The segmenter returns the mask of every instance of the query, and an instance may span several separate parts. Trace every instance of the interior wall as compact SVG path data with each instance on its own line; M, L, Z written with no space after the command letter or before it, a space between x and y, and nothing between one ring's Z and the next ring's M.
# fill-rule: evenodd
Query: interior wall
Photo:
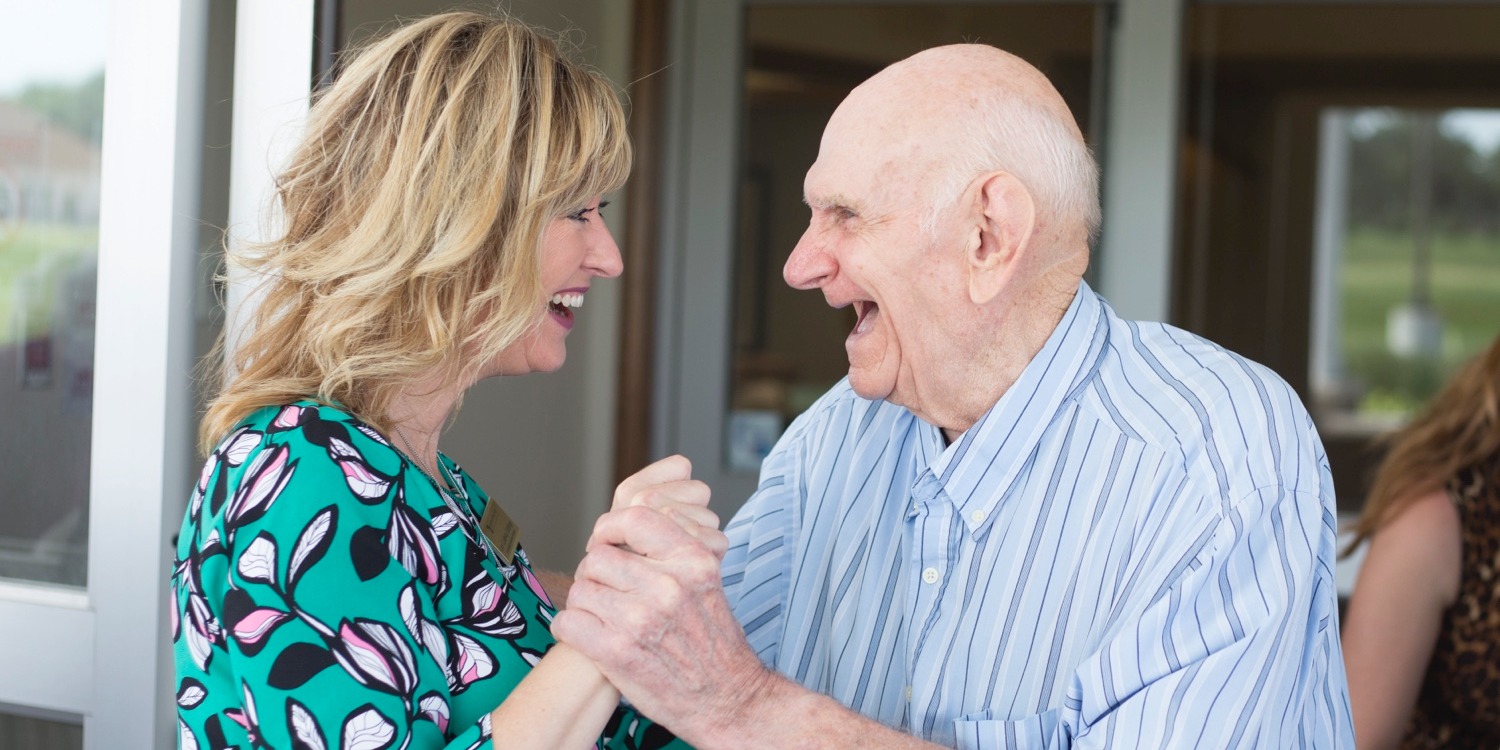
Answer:
M492 379L470 390L457 419L442 439L442 450L461 464L501 504L523 530L522 541L536 567L571 572L581 558L583 546L597 516L609 507L611 493L620 298L615 280L595 281L569 338L567 364L556 373ZM514 18L567 34L585 58L623 89L628 81L632 3L619 0L510 0L502 5ZM362 0L343 3L342 40L355 44L397 21L457 8L496 12L498 2L449 2L429 0ZM615 197L605 216L617 240L624 236L622 194Z

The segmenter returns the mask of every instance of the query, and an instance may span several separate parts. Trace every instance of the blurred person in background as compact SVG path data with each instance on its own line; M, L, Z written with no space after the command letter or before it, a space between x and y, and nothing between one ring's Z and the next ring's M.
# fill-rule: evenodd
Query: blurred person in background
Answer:
M1456 374L1410 424L1388 437L1389 451L1380 466L1348 552L1368 541L1369 545L1343 626L1343 641L1358 748L1500 748L1500 341L1499 337Z

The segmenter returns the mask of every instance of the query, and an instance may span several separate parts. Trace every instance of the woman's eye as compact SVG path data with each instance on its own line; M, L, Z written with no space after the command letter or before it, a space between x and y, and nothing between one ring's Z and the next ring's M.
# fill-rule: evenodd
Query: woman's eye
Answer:
M609 201L602 201L594 207L586 207L566 216L572 220L582 222L588 222L588 214L596 212L601 216L604 208L609 205Z

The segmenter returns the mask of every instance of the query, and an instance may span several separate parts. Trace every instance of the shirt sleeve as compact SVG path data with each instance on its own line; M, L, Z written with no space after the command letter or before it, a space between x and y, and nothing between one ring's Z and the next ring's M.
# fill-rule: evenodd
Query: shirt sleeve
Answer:
M443 564L436 555L436 538L415 538L427 533L398 507L396 477L383 473L348 442L330 441L330 447L314 446L292 433L241 457L244 467L219 466L237 477L211 493L205 502L220 504L215 531L197 545L188 562L194 581L178 590L188 598L184 628L194 663L203 673L233 676L232 695L212 695L230 688L222 678L195 680L194 706L213 712L189 720L202 734L187 746L378 747L481 749L492 747L488 713L466 726L450 726L453 694L450 655L468 644L436 623L433 592ZM209 669L211 659L229 662Z
M784 623L784 607L789 590L793 543L797 528L796 510L800 496L798 462L803 450L803 431L796 424L782 438L763 462L757 490L725 528L730 543L722 564L723 584L726 596L752 647L765 665L773 665L777 657Z
M1160 587L1140 614L1122 623L1074 673L1063 707L1019 720L991 720L985 715L961 718L956 728L960 748L1144 748L1353 747L1347 696L1329 690L1331 670L1342 684L1342 658L1337 638L1337 608L1332 569L1333 519L1317 494L1274 487L1255 491L1216 524L1201 552L1159 573Z

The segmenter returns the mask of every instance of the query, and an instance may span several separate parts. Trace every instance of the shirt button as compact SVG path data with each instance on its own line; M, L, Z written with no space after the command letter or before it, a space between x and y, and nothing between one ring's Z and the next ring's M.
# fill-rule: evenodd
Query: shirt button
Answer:
M923 581L929 584L935 584L939 578L939 574L936 568L929 567L923 571L922 575Z
M982 523L986 516L985 512L982 510L974 510L970 516L971 521L976 525Z
M910 703L912 696L912 687L909 685L905 687L905 693L906 701Z

